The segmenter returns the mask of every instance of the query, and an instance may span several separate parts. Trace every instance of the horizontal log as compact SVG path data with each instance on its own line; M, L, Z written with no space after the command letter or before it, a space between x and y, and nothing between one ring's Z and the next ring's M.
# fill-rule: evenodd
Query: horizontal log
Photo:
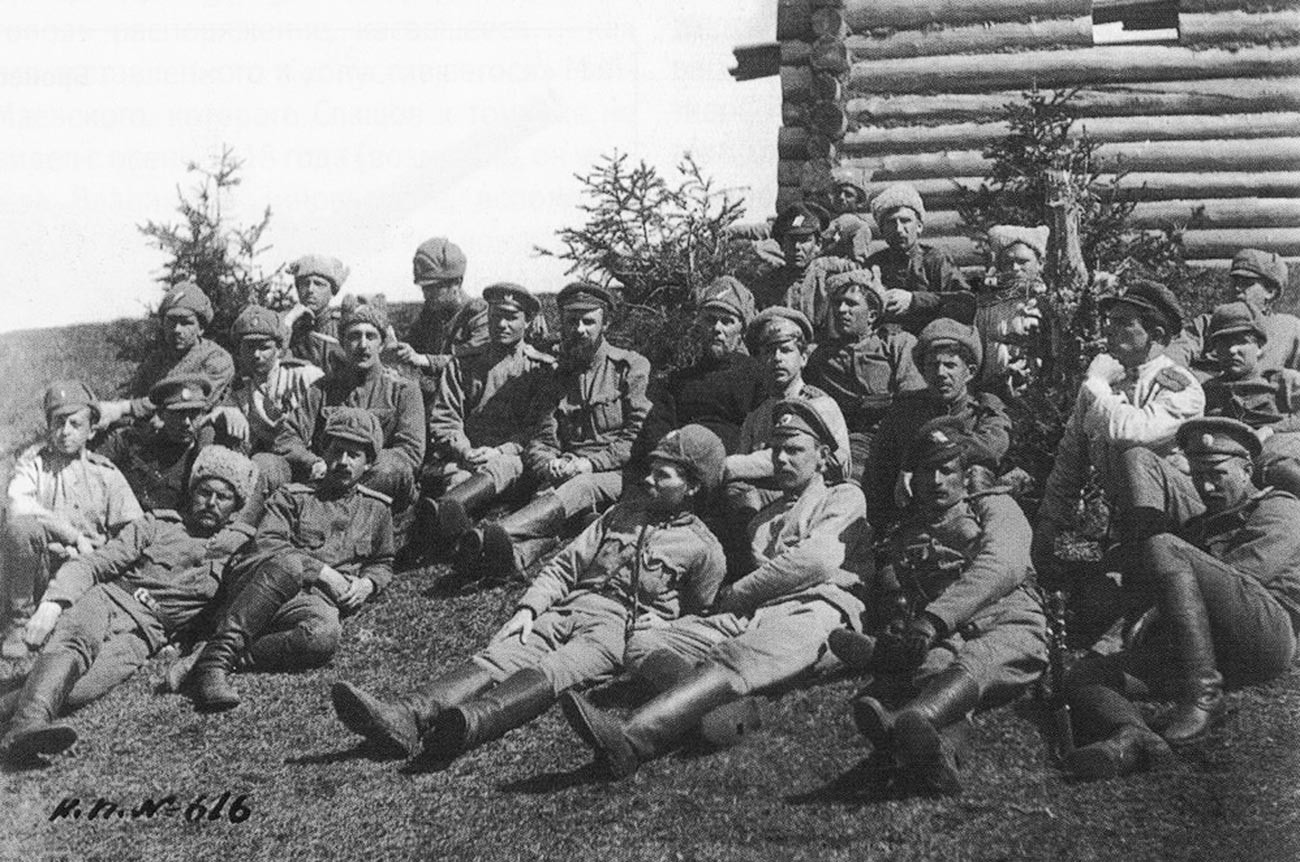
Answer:
M803 191L796 185L779 185L777 190L776 203L774 211L779 213L790 205L804 199Z
M1191 13L1213 13L1237 11L1256 12L1254 13L1300 8L1300 0L1180 0L1179 5L1180 15Z
M1126 174L1121 182L1120 191L1123 199L1138 201L1185 201L1189 202L1243 197L1278 198L1300 195L1300 171L1260 171L1242 173L1222 172L1210 174L1158 172L1135 172ZM975 190L980 186L981 176L966 176L951 178L923 179L912 181L930 210L955 206L960 199L960 188ZM858 173L865 188L875 179L871 172L859 168ZM1101 175L1100 182L1109 185L1115 175Z
M808 158L830 160L835 154L835 139L830 136L820 132L809 132L806 150Z
M914 29L929 25L956 25L989 22L1024 21L1063 17L1074 18L1091 14L1091 0L1018 0L1014 3L1003 0L845 0L843 16L856 34L876 29Z
M1090 15L1072 19L1068 18L920 30L901 30L888 32L886 36L854 35L845 40L850 56L854 61L877 60L973 53L982 53L1052 47L1088 47L1092 45L1092 21Z
M1178 23L1179 44L1200 47L1207 47L1215 45L1240 45L1293 43L1300 39L1300 16L1294 10L1253 14L1239 11L1220 14L1197 14L1180 12Z
M809 0L778 0L776 28L776 38L783 41L789 39L806 39L810 34L811 5Z
M787 40L780 43L780 57L782 65L792 65L806 63L809 57L811 49L811 43L805 41Z
M1146 141L1109 144L1101 146L1096 153L1097 166L1102 170L1161 171L1286 171L1300 163L1300 138L1295 137L1262 139ZM989 164L979 151L962 150L931 153L865 156L842 159L844 164L872 171L874 180L903 180L983 175Z
M1186 80L1232 77L1250 78L1300 73L1300 47L1277 48L1251 47L1235 51L1217 49L1194 50L1180 46L1147 45L1093 47L1069 51L1038 51L1009 54L961 55L858 62L852 65L849 78L850 93L875 93L978 92L991 89L1048 88L1147 81Z
M1300 111L1257 114L1155 116L1090 118L1077 123L1072 131L1078 136L1085 131L1093 140L1103 143L1138 141L1285 137L1300 132ZM938 126L902 127L863 126L845 135L839 150L846 154L925 152L956 148L986 147L1008 135L1011 129L1005 122L989 123L964 123Z
M1300 201L1284 199L1234 198L1219 200L1186 200L1141 202L1135 205L1129 224L1136 229L1163 229L1172 227L1199 230L1275 228L1300 228ZM927 212L925 220L925 234L929 237L963 235L966 229L956 210L934 208L934 201L927 199Z
M785 126L805 126L808 110L808 104L804 102L794 102L782 101L782 124Z
M842 100L843 90L839 75L826 72L813 72L810 90L810 96L813 101L827 101L838 102Z
M1300 256L1300 228L1208 230L1187 230L1182 235L1184 256L1189 262L1230 258L1243 248L1252 247L1274 252L1288 258ZM975 240L968 236L927 236L926 242L947 251L959 266L973 266L985 263L986 259Z
M774 42L768 43L738 46L732 50L737 64L728 71L738 81L754 80L778 74L782 60L782 44Z
M829 160L807 159L780 159L778 163L778 186L795 186L805 190L825 188L831 181L831 165Z
M1190 81L1149 82L1086 88L1078 91L1070 101L1076 114L1082 118L1118 116L1168 116L1178 114L1244 113L1300 110L1300 77L1274 77L1249 80L1231 78ZM856 123L892 123L985 122L1003 118L1006 104L1023 102L1023 91L1007 90L989 93L919 95L907 94L850 98L846 104L846 114Z
M850 36L845 41L852 61L877 60L960 54L978 54L1054 48L1084 48L1093 45L1093 18L1085 15L1080 17L951 27L890 31L881 36L864 34ZM1300 40L1300 16L1288 11L1256 14L1233 12L1222 14L1182 14L1179 19L1179 45L1192 47L1235 46L1290 43Z

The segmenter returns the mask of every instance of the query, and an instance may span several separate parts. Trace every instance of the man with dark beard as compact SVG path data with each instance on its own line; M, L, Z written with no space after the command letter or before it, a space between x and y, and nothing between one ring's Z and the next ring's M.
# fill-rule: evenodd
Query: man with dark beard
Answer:
M577 281L563 288L557 300L562 316L559 366L539 393L536 429L523 455L528 474L543 488L522 510L463 536L458 563L464 575L484 574L518 577L541 556L570 520L585 513L598 514L619 498L623 490L623 472L651 405L646 395L650 369L649 362L636 352L612 346L604 339L615 298L600 285Z
M722 276L710 283L698 297L699 308L693 333L699 348L699 357L692 365L671 372L652 397L654 404L642 438L651 447L668 431L693 423L700 424L717 434L730 455L736 452L744 419L766 396L767 376L760 362L743 349L743 335L756 313L752 293L735 277Z

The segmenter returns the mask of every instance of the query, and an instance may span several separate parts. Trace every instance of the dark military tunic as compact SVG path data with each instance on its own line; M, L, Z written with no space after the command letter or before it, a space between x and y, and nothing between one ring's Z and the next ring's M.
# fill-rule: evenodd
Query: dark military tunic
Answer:
M740 432L746 416L766 398L768 377L759 361L747 354L736 352L718 359L707 355L691 366L673 371L655 390L654 403L644 436L647 452L668 432L692 423L701 425L712 431L721 439L728 455L738 452Z
M864 269L880 268L882 286L887 290L898 289L912 292L911 307L895 321L910 331L917 331L940 314L941 294L971 290L964 277L946 251L924 243L919 243L905 254L888 247L872 254L863 265Z
M113 462L125 477L142 509L147 512L159 509L183 510L186 504L188 476L199 447L193 442L175 442L147 426L129 426L111 432L99 446L98 452Z
M857 341L843 339L819 345L810 358L803 376L811 384L832 397L840 407L850 432L872 432L886 414L896 395L925 388L925 382L913 361L912 351L917 339L907 332L873 331Z

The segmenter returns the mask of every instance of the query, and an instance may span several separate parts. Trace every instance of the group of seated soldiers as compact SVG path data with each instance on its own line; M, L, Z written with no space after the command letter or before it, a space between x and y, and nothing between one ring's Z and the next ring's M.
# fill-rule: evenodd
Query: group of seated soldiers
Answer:
M607 340L616 298L602 286L578 281L559 292L560 334L554 357L534 345L544 323L539 299L519 284L494 283L473 300L464 293L465 255L442 237L420 245L413 266L426 303L405 342L394 335L382 297L336 296L349 273L337 259L308 255L292 265L299 304L285 315L251 305L232 324L233 358L205 336L213 308L195 284L175 285L159 307L163 338L120 401L100 401L79 381L54 382L45 394L46 439L18 459L5 512L2 580L10 659L39 651L22 687L0 699L1 751L11 762L49 758L77 739L61 715L102 695L170 644L179 644L165 684L210 712L238 706L235 672L321 666L340 648L344 621L385 590L399 561L448 560L447 588L528 581L513 613L483 649L389 701L341 680L330 691L340 721L388 753L442 763L539 715L556 703L608 773L622 777L693 736L726 746L758 726L757 693L836 667L872 674L851 705L853 720L884 763L930 792L955 793L969 716L1021 695L1048 667L1048 626L1035 576L1064 578L1055 540L1072 525L1088 475L1094 475L1112 514L1103 567L1119 575L1124 648L1077 661L1064 685L1081 745L1064 752L1064 769L1080 777L1107 777L1157 764L1175 744L1201 738L1222 708L1222 687L1281 675L1294 658L1300 593L1300 320L1270 310L1287 285L1286 265L1274 255L1245 249L1230 270L1240 298L1190 322L1167 286L1132 278L1103 302L1105 350L1088 366L1033 528L999 477L1014 431L1005 407L1036 324L1047 229L1001 226L988 235L996 269L976 294L946 254L920 241L925 206L909 185L888 186L870 204L888 246L871 254L861 188L845 183L840 214L798 203L749 238L775 265L749 288L733 277L718 278L697 297L697 360L654 382L648 360ZM620 675L642 702L620 717L583 693ZM1175 702L1156 732L1128 698L1138 679Z

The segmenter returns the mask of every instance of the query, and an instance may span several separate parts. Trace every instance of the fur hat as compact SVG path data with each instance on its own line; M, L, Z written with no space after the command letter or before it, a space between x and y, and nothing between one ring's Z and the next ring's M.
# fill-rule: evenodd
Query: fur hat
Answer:
M1017 243L1023 244L1035 252L1040 260L1045 259L1050 231L1047 226L1027 227L1012 225L995 225L988 230L988 241L995 260L1003 250Z
M287 270L295 279L317 274L331 282L333 293L337 294L351 271L338 258L315 254L309 254L301 257L288 266Z
M911 184L899 182L886 187L876 194L871 203L871 211L877 225L882 225L885 217L894 210L903 207L912 209L920 220L924 222L925 214L925 208L920 194Z
M187 488L192 493L195 486L204 478L217 478L225 481L232 487L241 505L248 500L255 487L258 476L258 469L252 460L238 452L220 445L209 445L200 450L192 465Z
M211 302L202 289L193 281L186 280L170 287L158 309L158 318L164 318L170 311L179 309L192 312L205 329L211 323L214 312Z
M467 266L467 259L463 251L455 244L443 237L434 237L425 241L418 247L413 259L413 280L418 285L443 280L460 279L464 277Z
M382 335L388 330L389 319L385 295L381 293L372 295L348 294L342 298L339 330L341 334L353 325L364 323L374 326Z

